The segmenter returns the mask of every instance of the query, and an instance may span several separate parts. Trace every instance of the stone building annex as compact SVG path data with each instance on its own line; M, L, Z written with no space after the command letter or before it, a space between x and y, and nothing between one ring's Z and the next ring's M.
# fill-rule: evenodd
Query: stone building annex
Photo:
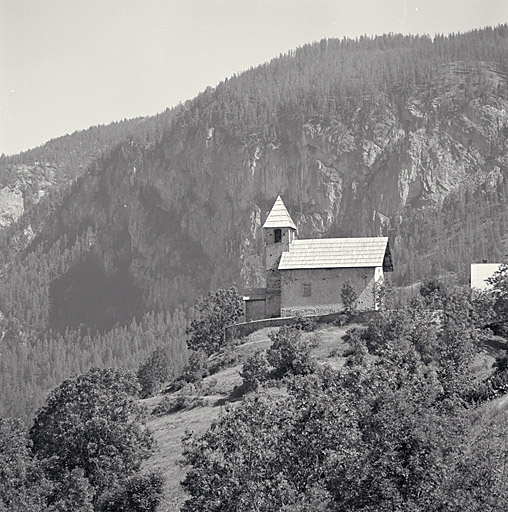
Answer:
M325 314L343 311L341 292L344 282L349 281L355 290L357 298L356 307L358 311L376 309L376 285L384 280L384 272L393 272L393 264L387 237L309 239L297 240L297 229L280 196L278 196L263 226L265 252L264 257L266 288L246 290L244 298L246 321L299 314Z

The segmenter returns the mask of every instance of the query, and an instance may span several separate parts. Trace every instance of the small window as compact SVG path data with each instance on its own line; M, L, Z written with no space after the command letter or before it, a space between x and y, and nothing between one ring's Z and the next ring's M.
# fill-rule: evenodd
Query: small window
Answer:
M303 295L304 297L308 297L311 296L311 284L303 284Z
M274 232L274 239L275 243L280 243L282 239L282 230L280 229L275 229Z

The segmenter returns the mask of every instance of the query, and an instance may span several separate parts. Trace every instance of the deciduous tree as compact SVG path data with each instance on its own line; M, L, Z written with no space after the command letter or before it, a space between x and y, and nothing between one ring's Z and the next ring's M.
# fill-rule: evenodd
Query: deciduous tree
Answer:
M141 386L141 396L144 398L151 396L158 391L161 385L168 380L170 373L170 364L165 351L159 347L153 351L151 355L141 364L136 375Z
M45 477L39 462L33 458L31 451L31 444L23 425L19 420L8 418L0 418L0 512L39 512L45 508L46 499L51 489L51 485Z
M203 349L209 355L219 351L219 349L225 344L224 333L225 327L234 323L243 314L243 302L235 287L231 287L228 289L220 289L213 293L209 293L206 297L198 301L195 308L197 313L198 318L192 321L189 331L190 337L188 341L189 348L193 350Z
M150 455L153 444L152 436L143 423L144 411L135 399L139 392L139 385L135 376L128 372L111 369L91 369L85 374L66 380L51 392L45 404L39 411L30 432L34 453L43 462L47 477L57 485L52 501L61 499L69 473L80 468L94 492L93 503L97 504L103 492L116 487L125 479L135 474L140 468L142 461Z

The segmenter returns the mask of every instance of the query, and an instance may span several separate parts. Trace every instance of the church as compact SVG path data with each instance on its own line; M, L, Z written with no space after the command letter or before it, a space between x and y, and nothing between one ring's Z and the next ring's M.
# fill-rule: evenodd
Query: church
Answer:
M300 241L297 237L297 229L281 197L278 196L263 226L264 244L264 263L266 287L245 291L244 301L245 321L285 316L337 313L345 309L340 296L344 283L349 282L356 291L356 310L361 311L377 309L376 288L384 279L384 273L394 271L388 237L304 239Z

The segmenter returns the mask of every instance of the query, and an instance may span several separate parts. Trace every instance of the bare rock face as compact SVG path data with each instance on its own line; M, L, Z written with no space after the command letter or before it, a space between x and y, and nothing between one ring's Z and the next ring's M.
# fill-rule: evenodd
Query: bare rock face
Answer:
M22 214L24 210L23 196L22 192L18 189L7 186L0 188L0 228L7 226L18 219Z
M49 191L62 184L66 185L69 181L66 177L59 173L54 165L48 164L35 163L34 165L16 164L11 165L0 178L0 228L6 227L17 220L23 213L27 207L38 203Z

